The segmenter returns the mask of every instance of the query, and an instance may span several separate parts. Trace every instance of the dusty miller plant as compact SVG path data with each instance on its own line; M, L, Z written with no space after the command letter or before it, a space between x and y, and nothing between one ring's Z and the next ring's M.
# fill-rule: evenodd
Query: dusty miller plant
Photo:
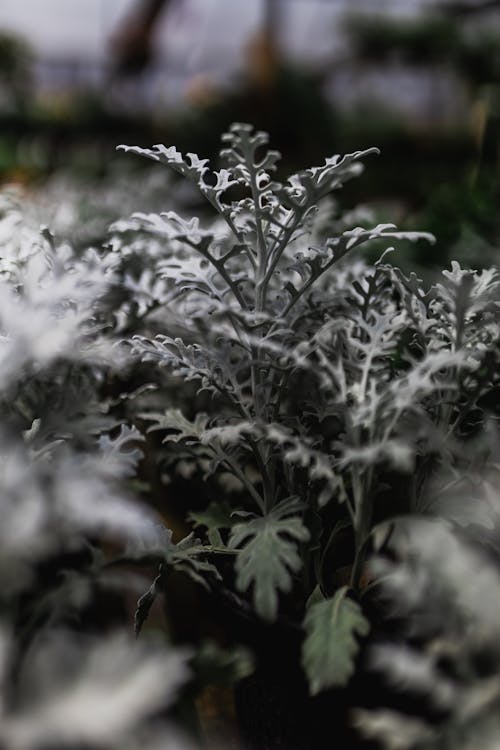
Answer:
M135 474L141 454L142 435L120 419L103 387L127 361L121 353L107 296L120 281L119 270L114 254L90 249L77 253L66 243L59 244L46 228L37 231L24 223L19 212L8 210L0 226L0 743L7 750L30 750L43 747L157 747L166 742L172 747L191 747L175 727L156 715L172 705L189 677L189 653L147 640L138 645L124 627L104 631L82 627L82 619L95 600L96 587L106 592L106 597L124 583L111 579L107 565L110 552L155 547L157 537L167 533L156 516L135 500L126 482Z
M376 597L383 602L388 621L400 623L392 628L391 639L380 641L371 648L371 668L382 675L393 696L404 695L410 708L381 707L376 710L357 710L353 720L365 736L377 740L381 747L391 750L464 750L477 747L492 748L498 747L499 725L499 631L500 613L498 602L500 580L498 566L498 471L492 473L473 483L463 481L453 490L457 505L468 506L468 521L465 525L443 520L409 517L392 525L390 539L370 565L380 582L376 588Z
M211 570L212 585L231 585L225 560L233 561L237 594L251 595L256 614L269 622L283 616L304 622L303 664L313 693L346 682L353 670L359 637L369 630L359 602L372 531L384 510L378 501L388 487L405 487L399 513L420 508L424 490L437 465L455 466L460 447L486 409L481 400L495 385L495 347L498 340L497 272L493 269L477 274L454 265L431 290L390 264L385 251L373 266L361 261L358 249L376 242L386 251L393 240L434 239L428 235L398 232L393 225L356 226L356 213L341 215L327 197L362 170L362 161L376 152L376 148L326 159L325 163L280 181L274 178L279 154L266 148L267 135L237 123L223 136L222 169L211 172L207 160L160 145L151 148L120 147L170 167L195 183L216 214L213 224L173 213L136 214L116 225L114 243L126 253L133 243L150 236L154 254L148 260L146 240L143 266L148 271L142 331L128 340L137 358L171 374L211 397L211 406L185 413L168 401L166 410L146 408L135 417L163 435L164 451L157 457L164 468L191 461L208 482L219 476L233 492L220 494L204 511L190 516L195 524L206 529L204 552L225 581L221 584ZM334 561L337 547L347 539L352 546L346 575L340 580ZM141 623L161 581L161 573L140 612ZM151 290L161 285L162 299ZM404 484L395 479L406 473Z

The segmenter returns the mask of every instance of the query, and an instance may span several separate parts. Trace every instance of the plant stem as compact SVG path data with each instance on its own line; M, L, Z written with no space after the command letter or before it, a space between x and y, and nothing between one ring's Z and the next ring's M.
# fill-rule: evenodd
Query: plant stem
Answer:
M354 591L359 592L361 579L366 557L366 546L369 536L373 513L372 488L373 468L369 467L363 477L354 473L360 470L352 466L351 473L353 480L353 487L355 498L354 533L354 538L355 550L353 568L352 566L350 585Z

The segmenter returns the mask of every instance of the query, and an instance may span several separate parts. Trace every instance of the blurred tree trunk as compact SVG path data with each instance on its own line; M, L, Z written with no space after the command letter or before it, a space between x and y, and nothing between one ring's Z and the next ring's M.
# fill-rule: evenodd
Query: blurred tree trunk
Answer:
M278 34L282 19L282 15L281 0L265 0L264 11L264 32L270 42L277 48L278 44Z
M264 14L262 27L250 43L248 50L248 60L250 77L263 93L268 92L274 88L278 72L280 60L280 30L283 24L283 5L281 0L264 0Z
M127 17L116 34L111 39L112 54L114 61L115 73L126 75L139 73L149 64L152 54L152 39L155 26L162 12L173 0L141 0Z

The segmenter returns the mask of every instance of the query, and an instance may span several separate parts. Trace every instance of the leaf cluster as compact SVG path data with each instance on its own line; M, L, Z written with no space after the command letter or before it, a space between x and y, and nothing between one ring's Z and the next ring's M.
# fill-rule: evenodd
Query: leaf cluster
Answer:
M153 284L164 283L165 305L142 317L142 329L127 339L131 352L158 379L163 372L196 389L184 412L157 393L155 409L140 411L140 419L153 423L148 430L164 434L157 460L168 473L188 458L211 487L219 476L231 476L238 491L233 513L218 527L212 512L207 528L206 552L209 557L216 537L218 556L234 561L235 587L242 595L250 594L257 615L269 622L285 614L296 620L305 617L304 662L314 691L346 681L353 668L354 647L350 638L367 630L357 607L374 525L392 513L380 498L396 493L403 476L408 490L397 512L404 513L423 506L428 484L441 466L453 471L464 462L464 444L487 417L485 398L497 388L494 362L498 362L498 274L495 268L478 273L454 265L429 289L414 274L407 276L388 261L393 242L403 239L434 241L428 234L398 232L394 225L353 226L338 215L327 197L362 171L362 163L376 148L326 159L323 165L292 175L283 183L274 178L279 154L267 148L267 135L237 123L224 136L220 170L212 170L207 160L159 144L153 148L119 147L172 168L195 185L216 213L211 226L175 213L137 214L120 225L116 241L126 254L133 236L163 243L162 259L143 259ZM338 593L338 577L346 540L352 546L347 565L349 590ZM362 261L359 251L376 243L385 250L373 266ZM334 651L317 673L315 668L326 641ZM212 508L233 503L232 493L212 500ZM325 606L306 607L314 590Z

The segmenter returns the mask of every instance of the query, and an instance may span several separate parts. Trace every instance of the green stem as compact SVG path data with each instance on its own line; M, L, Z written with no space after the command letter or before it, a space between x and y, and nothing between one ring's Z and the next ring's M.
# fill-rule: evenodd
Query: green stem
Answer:
M219 449L214 447L213 450L224 465L240 480L263 514L266 512L266 505L265 501L245 475L236 462L233 462L224 452Z
M354 541L355 547L353 568L352 566L350 585L355 591L359 591L362 573L366 558L366 552L367 542L369 538L373 513L372 488L373 468L369 467L363 477L354 473L359 470L354 467L350 470L353 478L353 486L355 498L354 531Z

